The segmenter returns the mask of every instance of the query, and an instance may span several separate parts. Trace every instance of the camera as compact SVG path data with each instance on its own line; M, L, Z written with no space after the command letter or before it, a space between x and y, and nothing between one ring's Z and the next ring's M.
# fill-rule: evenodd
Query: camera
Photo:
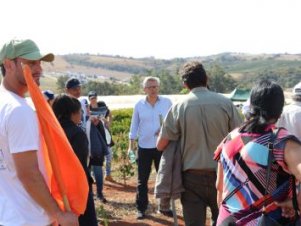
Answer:
M105 117L107 112L107 108L105 107L101 107L97 108L93 109L94 110L90 112L92 117L93 116L94 116L98 118L99 119L101 119Z

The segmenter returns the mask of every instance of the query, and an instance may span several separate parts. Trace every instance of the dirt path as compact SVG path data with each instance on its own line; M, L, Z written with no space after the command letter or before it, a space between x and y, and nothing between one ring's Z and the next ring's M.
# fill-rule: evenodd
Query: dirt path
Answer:
M103 219L105 214L108 221L108 226L128 226L126 225L145 226L173 225L173 218L166 217L160 214L156 213L157 208L156 201L153 194L154 182L155 180L153 176L150 178L149 185L149 205L148 209L146 213L147 217L142 220L136 220L136 209L135 205L136 189L136 178L135 176L128 181L126 187L119 181L114 183L105 181L104 188L104 194L108 202L105 204L103 204L97 200L95 203L98 210L98 215L102 223L101 225L104 225ZM181 213L179 200L176 200L176 206L179 226L184 226L182 214ZM103 206L103 211L99 211Z
M104 220L107 219L108 225L111 226L126 226L130 225L141 226L170 226L174 225L173 218L166 217L160 214L156 214L157 206L156 201L153 194L155 178L153 174L152 175L149 182L149 205L148 209L146 213L147 217L142 220L136 220L135 195L136 197L136 178L135 176L128 181L126 187L119 181L113 183L105 181L104 186L104 195L108 201L106 204L102 204L99 200L95 199L95 203L97 210L97 214L99 219L100 225L105 225ZM183 221L181 205L179 200L175 200L178 223L179 226L184 226L184 221Z

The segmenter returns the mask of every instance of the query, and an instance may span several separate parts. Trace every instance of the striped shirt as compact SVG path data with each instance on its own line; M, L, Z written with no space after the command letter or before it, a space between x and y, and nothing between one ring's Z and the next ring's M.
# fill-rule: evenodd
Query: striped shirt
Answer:
M218 147L215 153L214 159L221 162L223 169L223 192L222 196L223 200L220 207L217 225L220 225L227 217L232 216L236 221L236 225L257 225L258 220L262 213L262 209L265 199L267 209L266 211L270 217L282 224L289 221L281 216L281 210L272 202L286 199L292 192L292 178L284 159L284 150L287 139L292 139L298 141L297 138L289 134L287 130L283 129L279 130L277 137L274 143L273 158L268 189L268 195L264 196L265 192L268 157L269 152L268 143L270 141L272 132L271 131L264 134L242 133L236 129L230 133Z

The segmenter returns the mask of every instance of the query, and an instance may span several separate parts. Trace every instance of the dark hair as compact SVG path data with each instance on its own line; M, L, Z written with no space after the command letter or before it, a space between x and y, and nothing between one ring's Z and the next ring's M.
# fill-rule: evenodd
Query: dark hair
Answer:
M95 97L97 97L97 95L96 91L89 91L88 96L88 98Z
M282 112L284 104L284 94L282 88L278 84L273 81L267 80L260 80L251 91L250 98L250 103L249 118L246 122L242 127L241 130L245 131L245 132L264 133L266 128L270 124L275 123L280 116Z
M203 66L200 62L194 61L185 63L180 72L181 78L182 76L182 81L186 84L189 89L191 89L202 86L205 87L207 86L207 75L205 70Z
M77 113L81 108L81 104L76 98L69 96L65 94L61 94L55 97L52 107L52 108L56 116L59 121L63 119L69 119L70 121L72 113Z
M6 72L5 68L3 64L0 65L1 68L1 72L4 78Z
M79 79L72 77L68 79L65 83L65 88L69 89L81 86L81 81L80 83Z
M292 97L292 101L293 100L297 102L301 102L301 95L293 95Z

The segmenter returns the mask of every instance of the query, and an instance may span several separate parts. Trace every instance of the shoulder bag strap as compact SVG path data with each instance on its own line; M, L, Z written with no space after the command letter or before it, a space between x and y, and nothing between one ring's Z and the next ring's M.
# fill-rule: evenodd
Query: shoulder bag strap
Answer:
M271 168L273 156L274 141L276 140L280 128L278 128L274 134L274 131L271 139L268 145L269 150L268 159L268 165L266 181L265 196L268 194L268 190L270 178ZM292 193L293 197L292 198L293 205L295 212L295 216L297 220L299 217L299 212L298 214L299 209L298 204L296 190L296 184L295 177L296 176L292 175ZM266 204L266 200L265 198L263 208L263 213L265 210Z
M88 156L92 155L91 154L91 139L90 135L91 127L91 120L87 120L86 125L86 134L88 141L88 146L89 154Z
M295 212L295 216L297 220L299 217L299 212L298 212L299 210L297 198L296 189L296 182L295 177L296 176L292 175L292 189L293 195L292 199L293 205Z
M271 138L269 142L268 143L268 159L267 168L266 181L266 185L264 195L265 196L268 194L269 183L270 181L271 168L273 156L273 153L274 143L277 137L279 130L278 128L276 131L277 132L272 132ZM266 202L267 199L266 198L264 199L263 208L263 212L265 212Z

